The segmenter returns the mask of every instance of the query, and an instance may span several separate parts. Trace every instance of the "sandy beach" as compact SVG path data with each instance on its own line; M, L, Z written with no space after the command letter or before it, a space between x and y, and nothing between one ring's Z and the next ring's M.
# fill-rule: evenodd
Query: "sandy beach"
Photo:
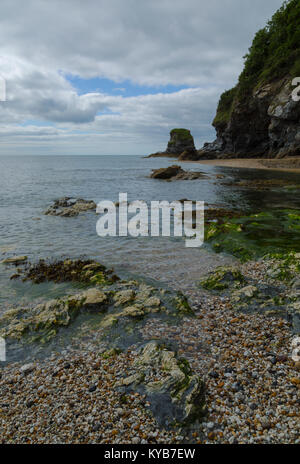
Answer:
M274 159L260 159L250 158L244 159L240 158L234 159L220 159L212 160L190 161L185 162L190 162L216 166L236 168L262 169L267 170L276 170L287 171L300 172L300 157L292 157L294 158Z

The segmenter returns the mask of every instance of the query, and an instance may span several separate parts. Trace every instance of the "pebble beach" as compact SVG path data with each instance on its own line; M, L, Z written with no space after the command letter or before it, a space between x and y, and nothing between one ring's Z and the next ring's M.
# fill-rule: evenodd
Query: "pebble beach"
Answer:
M167 324L158 319L148 321L144 327L142 335L145 341L163 338L167 343L176 341L179 353L188 360L193 371L205 380L206 392L207 415L196 428L188 430L181 428L165 428L160 426L151 412L145 395L134 392L124 395L115 386L121 377L134 373L135 345L124 352L103 356L107 346L96 343L98 334L94 333L77 347L54 354L44 360L28 364L14 363L1 368L0 389L1 398L0 411L1 443L150 443L195 443L199 444L212 443L247 444L262 443L299 443L299 374L300 364L291 359L291 348L292 336L290 323L281 318L266 316L262 314L242 314L233 309L228 299L205 294L196 288L188 290L190 304L195 312L196 318L185 317L180 326ZM263 263L244 265L244 271L261 279L265 271ZM153 377L159 374L152 372Z

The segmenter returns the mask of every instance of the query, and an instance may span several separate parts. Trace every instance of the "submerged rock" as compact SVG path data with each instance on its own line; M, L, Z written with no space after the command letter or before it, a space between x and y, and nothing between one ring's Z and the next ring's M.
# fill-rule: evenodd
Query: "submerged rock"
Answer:
M289 250L299 251L300 247L300 216L298 210L286 209L279 209L272 211L264 211L254 214L248 214L235 213L226 217L218 216L216 209L215 219L213 219L214 214L213 210L205 211L205 241L217 252L226 252L238 258L243 262L261 257L267 254L282 252L286 254ZM275 269L269 272L277 272Z
M136 372L118 382L115 386L126 390L130 389L139 391L147 396L151 404L151 409L160 424L169 426L177 424L186 425L191 425L195 422L200 420L206 414L206 409L204 391L204 382L197 376L193 374L187 361L183 359L178 359L175 352L169 350L154 342L150 342L141 350L134 362L133 366L136 370ZM155 375L150 375L153 371Z
M7 311L4 315L0 317L0 334L5 338L20 340L24 335L30 341L39 341L45 343L53 338L61 327L67 327L78 315L80 311L103 311L108 303L108 296L96 289L90 289L78 294L59 299L51 300L45 303L37 305L33 308L18 308Z
M26 256L17 256L13 257L7 258L1 261L2 264L12 264L16 265L21 264L27 261L28 257Z
M36 264L30 264L24 271L24 281L29 280L37 284L47 281L52 281L58 283L71 281L75 282L101 284L110 284L120 279L113 273L113 270L107 268L101 264L93 260L75 260L67 259L63 261L48 261L42 259Z
M54 201L54 204L47 209L44 214L47 215L56 216L71 217L78 216L81 212L85 212L91 210L96 210L96 204L94 201L81 199L76 199L69 197L64 197Z
M187 314L194 315L184 295L164 291L136 281L121 281L111 270L107 270L103 265L92 260L69 260L48 263L44 260L40 260L36 265L30 265L25 271L25 280L30 280L36 284L47 281L59 282L78 282L85 285L93 286L83 291L31 307L20 307L7 311L0 319L0 336L14 340L20 340L24 338L26 343L36 341L45 343L53 339L62 327L68 327L78 316L87 313L93 314L92 323L100 330L104 330L103 336L121 344L128 346L133 338L137 340L139 336L138 328L150 317L157 315L174 320Z

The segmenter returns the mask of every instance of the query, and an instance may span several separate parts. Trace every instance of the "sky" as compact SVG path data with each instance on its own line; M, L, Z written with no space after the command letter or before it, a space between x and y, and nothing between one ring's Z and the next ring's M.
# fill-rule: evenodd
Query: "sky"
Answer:
M6 84L6 101L0 101L0 155L44 154L81 155L145 155L166 149L171 128L180 127L191 129L197 148L216 137L212 124L220 93L235 85L243 66L243 59L257 30L265 26L266 22L281 5L283 0L53 0L1 0L0 33L0 75Z

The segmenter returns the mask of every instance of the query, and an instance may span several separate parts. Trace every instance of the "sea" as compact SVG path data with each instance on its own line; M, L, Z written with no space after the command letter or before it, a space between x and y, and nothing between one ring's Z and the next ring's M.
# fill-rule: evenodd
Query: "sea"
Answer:
M141 156L0 156L0 261L10 256L26 255L32 263L41 258L51 259L72 258L93 258L114 269L122 278L141 278L183 290L196 282L207 272L217 266L234 262L235 258L225 254L215 254L206 242L201 248L187 248L183 237L99 237L96 232L97 216L96 212L87 212L75 217L58 217L44 215L45 211L56 198L64 197L81 198L98 202L102 200L119 201L119 193L127 193L128 201L143 200L148 203L153 200L165 200L169 201L185 199L204 201L207 208L215 207L241 210L246 212L257 212L280 208L300 208L300 190L277 189L263 190L242 188L236 184L242 180L265 179L286 179L300 185L300 173L230 168L193 163L186 163L168 158L145 158ZM0 314L16 305L27 305L58 296L66 291L68 285L44 284L39 286L10 279L14 269L0 264ZM149 178L152 170L174 164L179 164L186 170L199 171L206 175L196 180L166 181Z

